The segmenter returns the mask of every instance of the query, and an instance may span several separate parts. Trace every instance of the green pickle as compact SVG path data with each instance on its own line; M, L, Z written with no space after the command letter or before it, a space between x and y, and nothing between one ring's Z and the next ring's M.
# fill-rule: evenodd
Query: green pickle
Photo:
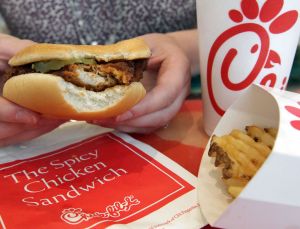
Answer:
M32 68L37 72L45 73L50 71L57 70L58 70L67 65L74 64L74 63L91 64L96 64L98 63L94 60L96 59L74 59L72 60L56 60L44 61L36 62L32 64Z

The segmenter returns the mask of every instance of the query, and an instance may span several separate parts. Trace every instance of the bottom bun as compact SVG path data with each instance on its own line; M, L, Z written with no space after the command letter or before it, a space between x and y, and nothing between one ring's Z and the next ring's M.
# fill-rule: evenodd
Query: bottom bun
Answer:
M138 82L134 82L129 85L118 85L100 92L89 91L83 88L74 85L64 80L60 77L49 74L32 73L11 77L5 84L3 90L3 96L9 100L19 105L48 116L79 120L86 120L99 119L111 117L118 115L128 110L140 101L145 96L146 92L142 84Z

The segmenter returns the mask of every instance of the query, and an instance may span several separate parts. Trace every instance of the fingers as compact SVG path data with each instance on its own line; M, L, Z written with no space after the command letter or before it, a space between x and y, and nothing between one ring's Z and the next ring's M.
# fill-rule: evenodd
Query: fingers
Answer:
M116 121L123 121L146 114L161 110L171 105L176 98L184 85L188 84L190 77L190 72L189 63L187 59L183 56L178 53L174 57L170 57L163 62L158 73L157 85L148 93L142 101L135 106L129 111L117 117Z
M120 115L114 120L102 120L94 122L102 126L116 129L122 131L129 132L148 133L160 127L165 126L180 108L183 101L186 97L189 90L190 78L190 63L186 56L178 46L171 40L162 35L157 35L146 36L145 38L152 50L152 55L148 63L147 69L151 72L156 71L158 75L156 80L156 84L153 89L148 92L143 100L136 105L131 110Z
M34 44L34 42L29 40L22 40L18 38L5 34L0 34L0 73L1 75L8 66L7 64L9 59L19 51L30 45Z
M40 115L36 113L21 107L1 97L0 98L0 122L22 123L25 124L35 124L39 121Z
M5 68L6 70L9 66L6 62L5 60L5 62L0 60L0 77L4 72L5 74Z
M24 140L28 140L32 138L36 137L48 130L48 131L54 129L66 121L62 120L58 120L52 119L54 120L42 118L36 123L34 124L12 123L14 122L0 122L0 146L2 146L9 143L16 143Z
M31 127L26 126L25 124L7 123L0 123L0 139L1 139L13 136L20 133L21 132Z
M169 123L173 116L177 113L181 106L182 102L185 98L189 88L189 84L187 84L180 93L174 102L168 107L158 111L152 113L146 114L137 118L121 122L117 122L113 119L110 119L95 121L92 123L95 124L100 125L104 127L111 128L124 132L131 133L142 133L144 134L152 132L157 129L162 127Z
M46 125L42 127L40 126L34 129L31 129L23 131L12 137L8 137L6 138L0 139L0 147L18 143L35 138L41 135L51 131L58 127L60 125L58 124L54 125Z
M188 85L186 85L182 90L173 103L169 106L161 110L150 113L148 113L142 116L129 120L121 122L118 122L119 125L125 124L129 126L136 127L152 128L153 127L162 127L166 125L171 119L177 113L181 106L183 101L186 97L186 96L188 89Z
M18 38L8 35L0 34L0 48L1 50L0 55L0 59L7 58L9 58L15 54L15 53L28 46L34 44L34 42L29 40L22 40Z
M53 130L66 121L59 120L41 119L38 123L34 125L30 125L11 123L4 123L6 124L1 123L1 125L7 125L5 126L0 126L0 135L1 133L0 142L0 146L4 146L6 145L13 144L32 139ZM7 130L7 132L6 132L2 130Z

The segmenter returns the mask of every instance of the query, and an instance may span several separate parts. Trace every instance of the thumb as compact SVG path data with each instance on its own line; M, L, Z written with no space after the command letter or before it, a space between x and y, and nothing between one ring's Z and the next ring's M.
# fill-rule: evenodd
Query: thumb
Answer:
M26 47L34 44L34 42L29 40L22 40L13 36L0 34L0 60L7 60L9 59L19 51L25 48Z

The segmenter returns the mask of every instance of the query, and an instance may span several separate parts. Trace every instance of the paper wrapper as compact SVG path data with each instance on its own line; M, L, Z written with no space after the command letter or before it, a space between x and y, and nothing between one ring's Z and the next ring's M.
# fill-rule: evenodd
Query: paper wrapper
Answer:
M200 212L196 190L197 178L170 159L150 146L134 139L128 135L116 132L82 122L73 122L64 125L50 133L28 142L0 149L0 228L119 228L146 228L150 229L169 228L182 228L186 227L197 229L207 224Z
M204 127L206 132L210 135L221 117L229 106L253 83L281 89L286 88L299 38L300 26L299 19L300 5L300 1L292 0L228 0L220 2L220 0L197 0L197 8L199 39L199 50L202 92L204 109Z
M281 91L277 89L264 88L253 84L228 110L218 124L213 134L219 136L230 133L232 129L237 129L244 130L245 126L250 125L254 125L262 127L271 127L278 128L278 133L273 150L265 162L238 197L233 201L227 193L225 186L221 179L222 175L220 169L215 168L214 163L214 159L208 156L209 143L206 148L200 167L199 176L198 197L201 209L205 217L212 226L227 228L296 228L300 227L299 213L300 213L300 181L299 177L300 171L300 150L299 146L300 132L300 95L295 93Z

